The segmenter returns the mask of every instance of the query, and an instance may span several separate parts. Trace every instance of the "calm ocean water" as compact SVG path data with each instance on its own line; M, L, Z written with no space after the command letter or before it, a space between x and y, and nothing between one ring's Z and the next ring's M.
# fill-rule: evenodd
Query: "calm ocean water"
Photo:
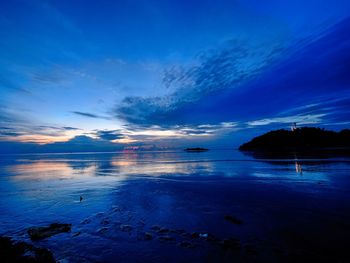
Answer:
M288 258L308 257L312 259L345 260L350 258L347 253L350 232L350 158L329 159L265 159L259 160L235 151L211 151L199 153L178 152L134 152L67 154L6 155L0 156L0 235L6 235L30 242L26 232L27 227L46 225L54 222L71 223L72 233L64 233L33 243L38 246L49 248L57 260L64 262L187 262L191 261L216 262L236 260L240 262L281 262ZM223 242L234 238L239 244L238 248L233 249L222 246ZM236 223L226 220L228 215L237 218L241 223ZM215 242L206 240L207 236L215 237ZM202 237L194 237L193 233L200 233ZM145 233L149 234L145 240Z

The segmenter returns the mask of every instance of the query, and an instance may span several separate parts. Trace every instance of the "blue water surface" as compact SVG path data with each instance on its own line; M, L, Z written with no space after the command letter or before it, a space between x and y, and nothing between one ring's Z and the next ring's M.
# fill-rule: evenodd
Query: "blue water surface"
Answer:
M285 259L302 258L333 260L348 260L347 247L350 231L350 158L310 159L291 158L287 159L257 159L233 150L213 150L208 152L190 153L181 151L165 152L136 152L20 155L1 155L0 162L0 234L31 242L25 229L34 226L44 226L56 222L72 224L72 232L62 233L40 241L34 241L34 245L50 249L58 261L65 262L229 262L286 262ZM225 240L236 240L238 244L235 248L225 246ZM228 216L238 219L239 223L227 220Z

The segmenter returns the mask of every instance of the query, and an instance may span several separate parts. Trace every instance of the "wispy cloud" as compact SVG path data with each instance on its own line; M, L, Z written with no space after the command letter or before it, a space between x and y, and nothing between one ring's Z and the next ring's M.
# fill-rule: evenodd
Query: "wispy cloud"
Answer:
M207 53L189 67L177 66L167 69L164 74L163 83L171 92L168 96L148 97L127 97L116 109L116 116L127 122L145 127L155 125L166 127L178 125L198 125L206 123L216 124L227 121L241 122L240 127L254 127L296 122L302 125L310 124L343 123L346 114L350 113L348 88L350 81L348 70L348 56L350 48L350 41L347 32L350 26L349 19L315 36L313 41L297 42L297 46L281 49L279 45L252 50L244 45L238 45L234 42L231 47L223 48Z
M262 71L267 66L271 64L281 51L281 47L277 44L272 46L253 46L249 43L240 43L236 41L228 41L223 47L205 52L199 55L194 63L188 66L172 66L164 70L163 75L163 86L173 92L169 95L158 97L126 97L121 104L117 106L116 113L117 117L128 122L142 124L156 125L177 124L181 116L176 119L175 113L184 106L195 102L212 93L236 88L248 79L252 79Z
M110 119L109 117L103 116L102 116L95 114L87 112L76 111L72 111L71 113L81 116L89 118L93 118L106 119Z
M22 135L21 133L9 131L5 131L0 129L0 137L16 137Z
M316 114L312 115L299 115L283 117L279 117L269 118L251 121L247 122L248 126L261 126L273 124L290 124L295 122L299 124L299 125L316 124L322 123L323 119L321 118L327 115L325 114Z
M122 131L116 130L97 130L95 134L98 138L103 140L112 141L122 139L126 136L120 132Z
M72 127L66 126L62 127L63 129L68 130L82 130L79 128Z
M5 72L8 71L9 70L5 69L4 68L3 73L0 73L0 89L2 90L13 91L17 91L22 92L28 94L30 94L30 91L29 91L23 87L21 83L13 81L8 75L12 76L11 75L13 74L11 72ZM2 74L4 73L4 72L8 74L9 75Z
M222 135L231 133L236 131L240 129L239 124L232 122L222 122L224 123L214 124L188 125L170 125L166 126L152 125L146 125L142 126L133 124L124 125L125 129L118 132L124 135L124 137L129 139L133 141L142 142L150 142L154 141L183 139L208 138L213 138L218 137Z
M42 143L48 143L58 141L65 141L74 136L82 132L79 128L72 127L68 126L51 125L39 124L34 121L24 117L6 108L0 108L0 140L5 141L29 142Z

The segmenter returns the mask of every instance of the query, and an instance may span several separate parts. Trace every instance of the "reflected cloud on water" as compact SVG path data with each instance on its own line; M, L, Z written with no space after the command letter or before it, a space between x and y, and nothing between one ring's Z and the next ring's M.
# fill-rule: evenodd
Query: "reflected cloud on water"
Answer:
M13 178L16 180L50 180L55 179L59 180L66 179L72 179L78 176L82 176L87 177L94 176L96 172L95 166L90 164L80 168L79 168L78 172L75 168L75 166L71 166L68 162L56 161L36 161L28 163L20 164L9 166L8 171L12 174L14 174Z
M254 180L254 178L258 180L264 179L266 183L273 183L277 180L283 181L288 184L292 182L331 182L330 170L341 169L348 166L347 162L336 162L329 160L300 159L296 157L287 159L265 159L245 158L235 155L234 151L212 152L210 153L190 154L182 152L135 152L76 154L61 154L26 156L21 156L8 162L4 159L0 168L5 170L5 174L9 176L11 181L37 181L46 182L53 181L77 183L78 182L86 187L115 187L119 183L129 180L142 178L146 179L155 178L161 179L169 176L184 180L189 176L202 177L224 177L233 179Z
M111 177L118 180L140 176L153 176L155 177L167 175L186 175L200 172L204 174L213 172L214 168L211 162L196 160L182 160L178 158L171 153L127 153L109 154L92 154L88 155L84 154L78 155L59 155L35 156L27 158L19 158L15 163L11 162L4 165L6 173L14 180L32 180L36 181L55 180L77 180L81 179L86 180L101 177Z

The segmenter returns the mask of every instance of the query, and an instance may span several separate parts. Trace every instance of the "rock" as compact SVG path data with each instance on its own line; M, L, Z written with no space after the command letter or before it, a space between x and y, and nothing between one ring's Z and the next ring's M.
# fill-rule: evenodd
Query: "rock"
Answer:
M128 212L127 216L128 216L127 222L128 221L130 221L133 217L134 216L130 213L132 212Z
M230 239L225 239L220 242L220 244L224 249L231 250L239 250L240 248L240 241L238 239L232 238L228 238Z
M42 262L48 263L49 262L55 262L55 260L52 253L48 249L42 248L36 248L35 252L35 256L37 260L37 261Z
M244 246L245 252L246 254L254 256L258 255L258 251L255 245L251 244L247 244Z
M153 235L150 233L147 232L144 234L145 240L149 240L153 239Z
M208 238L208 234L206 233L199 233L199 237L201 238L205 238L204 239Z
M181 234L180 233L181 237L186 238L192 238L191 234L187 232L185 232Z
M186 233L186 231L182 229L176 229L173 231L177 234L182 235L182 234Z
M97 233L102 234L104 234L108 232L109 230L109 228L105 227L103 227L99 229L98 228Z
M84 220L79 223L81 224L87 224L91 223L91 219L89 218L88 218L84 219Z
M104 214L104 212L99 212L94 215L97 217L102 217Z
M157 232L160 234L164 234L169 232L170 230L166 228L160 228Z
M239 225L243 223L242 220L239 219L233 216L229 215L225 215L224 219L234 224L235 224Z
M75 233L71 236L75 237L79 236L81 233L80 231L79 231Z
M120 226L120 230L125 232L129 232L133 230L133 227L131 225L127 225L123 224L121 225Z
M276 247L275 248L274 246L273 251L275 254L280 256L285 254L285 253L282 248Z
M32 240L38 240L47 238L60 233L69 232L71 231L71 224L64 224L54 223L50 225L45 227L32 227L27 230L27 231L29 235Z
M69 263L69 260L65 259L60 259L56 262L59 263Z
M196 232L193 232L191 235L192 240L193 239L198 238L200 237L200 233Z
M141 234L140 234L137 239L140 240L144 240L148 241L153 239L153 235L150 233L146 232Z
M185 151L188 152L205 152L209 150L209 149L197 147L195 148L186 148Z
M104 220L101 220L100 224L103 225L107 225L111 222L107 219L102 219Z
M39 248L27 243L20 241L16 242L12 240L8 237L0 237L0 251L1 259L0 257L1 262L19 262L42 263L52 263L56 262L51 252L47 249L43 248Z
M221 241L220 240L212 234L208 234L208 236L205 240L209 242L217 243Z
M158 237L158 240L163 242L166 241L174 241L175 239L175 238L171 236L165 235L166 236L162 236Z
M138 222L138 224L143 226L147 224L143 221L145 220L140 219Z
M194 248L195 246L196 245L192 243L187 241L183 241L179 243L180 246L186 248Z
M120 221L114 221L113 224L114 226L119 227L120 227L121 224L122 226L122 222Z
M192 235L197 238L199 238L206 241L211 242L216 242L220 240L213 235L214 234L206 233L198 233L198 236L197 233L193 233Z
M158 225L154 225L150 228L155 231L158 231L162 228Z
M120 207L116 206L112 208L114 209L111 211L116 212L122 212L122 209Z

